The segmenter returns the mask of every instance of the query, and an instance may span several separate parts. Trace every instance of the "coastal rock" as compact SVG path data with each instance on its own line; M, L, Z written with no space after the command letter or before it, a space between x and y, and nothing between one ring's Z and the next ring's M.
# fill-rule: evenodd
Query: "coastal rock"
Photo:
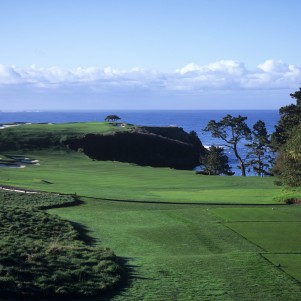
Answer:
M191 169L199 164L199 155L205 151L199 139L187 133L180 128L153 127L151 128L143 127L131 132L118 132L106 135L94 134L88 134L81 138L77 138L69 139L64 142L71 150L81 150L92 159L99 160L109 160L133 163L144 166L163 167L168 167L178 169Z

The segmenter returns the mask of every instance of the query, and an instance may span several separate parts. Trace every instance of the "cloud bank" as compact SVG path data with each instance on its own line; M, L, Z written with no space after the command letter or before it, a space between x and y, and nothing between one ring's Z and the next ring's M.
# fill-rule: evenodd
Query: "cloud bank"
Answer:
M164 72L134 68L126 70L115 69L111 67L101 68L94 67L86 68L80 67L68 70L58 67L43 68L35 65L26 68L22 67L0 65L0 110L43 110L118 109L240 109L276 109L291 102L289 94L300 87L301 68L277 60L267 60L252 70L247 68L243 63L231 60L224 60L204 65L190 63L171 72Z
M79 67L71 70L65 70L59 67L42 68L34 65L24 68L0 65L0 89L4 86L13 86L24 85L36 89L62 89L66 87L81 87L96 92L140 89L143 90L167 92L173 91L196 94L204 91L227 90L246 90L251 89L255 90L284 89L290 89L299 86L301 77L301 68L296 66L285 63L279 60L268 60L259 65L253 70L247 69L243 63L231 60L223 60L205 65L198 65L194 63L190 63L183 67L178 69L173 72L166 73L152 70L146 70L139 68L134 68L127 70L120 70L108 67L102 69L94 67L86 68Z

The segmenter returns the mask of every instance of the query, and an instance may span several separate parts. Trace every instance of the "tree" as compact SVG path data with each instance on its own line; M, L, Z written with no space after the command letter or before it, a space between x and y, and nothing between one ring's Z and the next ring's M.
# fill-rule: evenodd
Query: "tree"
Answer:
M286 144L280 148L274 169L275 171L286 185L294 187L301 186L301 124L293 130L291 134L289 139L288 139Z
M297 126L301 123L301 88L298 89L300 90L290 94L291 97L296 100L296 104L291 104L287 106L281 107L279 110L280 115L280 119L277 126L275 127L275 131L272 136L272 144L273 148L277 150L283 145L284 145L289 138L291 131Z
M106 115L105 121L108 122L116 122L116 121L121 119L119 116L115 115L108 115L107 117Z
M242 172L242 176L246 176L246 172L245 163L243 159L240 155L238 151L238 144L241 140L246 139L250 139L251 131L245 121L248 118L238 115L238 117L234 117L228 114L228 115L218 122L214 120L209 121L204 131L211 132L213 137L222 139L226 144L226 146L233 150L234 154L238 161Z
M224 149L221 147L215 146L211 146L204 156L201 157L200 160L201 165L205 167L204 168L201 173L203 174L210 175L222 175L220 174L228 175L232 175L235 173L231 171L231 168L228 163L228 158L226 154L224 153Z
M266 127L264 121L258 120L253 126L251 134L251 143L245 145L249 150L246 157L247 161L246 166L252 167L254 171L258 176L262 176L268 174L268 170L271 166L271 162L273 158L271 155L270 142Z
M272 146L278 153L275 165L273 169L275 173L280 176L284 183L289 186L300 186L301 184L301 135L301 88L298 89L300 90L290 94L291 97L296 100L296 104L292 104L279 108L280 118L278 124L275 128L275 131L272 136Z

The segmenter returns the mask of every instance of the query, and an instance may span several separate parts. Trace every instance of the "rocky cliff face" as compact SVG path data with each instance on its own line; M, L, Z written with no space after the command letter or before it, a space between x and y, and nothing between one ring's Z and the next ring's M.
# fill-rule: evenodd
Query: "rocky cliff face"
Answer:
M82 149L84 153L94 160L110 160L133 163L144 166L163 167L168 167L178 169L191 169L199 164L199 155L205 151L199 139L195 136L187 133L180 128L152 127L143 127L131 132L118 132L106 135L88 134L82 138L77 138L69 139L64 142L70 149L75 150Z

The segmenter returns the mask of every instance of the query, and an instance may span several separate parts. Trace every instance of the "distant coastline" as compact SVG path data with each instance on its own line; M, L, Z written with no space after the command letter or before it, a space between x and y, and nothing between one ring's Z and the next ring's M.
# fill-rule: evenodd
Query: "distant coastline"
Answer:
M104 121L105 117L110 114L116 114L120 117L122 122L146 126L177 126L183 128L186 132L195 131L198 135L204 145L209 146L213 144L218 145L221 143L216 139L212 138L209 133L204 133L202 130L210 119L219 120L228 114L235 116L240 115L249 117L247 121L250 127L259 119L265 122L268 132L272 133L279 119L279 114L278 110L115 110L99 110L97 111L56 111L14 112L0 112L0 124L7 124L15 122L24 123L55 123L78 122L93 122ZM226 154L229 155L231 167L238 172L237 167L237 163L230 151Z

